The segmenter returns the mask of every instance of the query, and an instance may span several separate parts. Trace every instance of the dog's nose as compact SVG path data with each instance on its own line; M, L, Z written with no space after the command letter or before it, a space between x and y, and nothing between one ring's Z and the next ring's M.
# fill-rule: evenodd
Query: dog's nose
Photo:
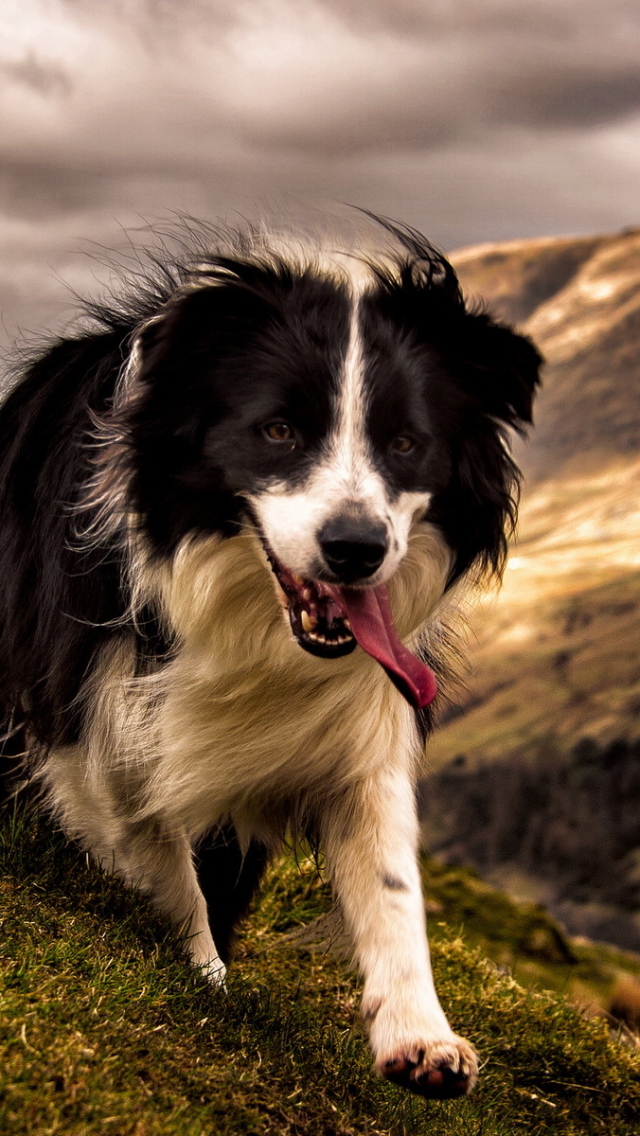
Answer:
M352 518L336 517L325 524L318 534L318 540L326 563L331 572L344 583L349 583L372 576L383 562L388 546L386 529L383 525L359 520Z

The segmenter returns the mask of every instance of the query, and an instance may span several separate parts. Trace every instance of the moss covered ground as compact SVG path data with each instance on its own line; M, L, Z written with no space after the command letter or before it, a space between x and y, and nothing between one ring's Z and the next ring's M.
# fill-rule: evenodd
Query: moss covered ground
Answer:
M428 909L430 913L430 936L433 940L457 930L467 946L479 948L482 953L527 988L551 990L564 995L588 1013L596 1013L607 1009L617 984L628 979L637 983L640 997L640 956L609 945L569 937L543 907L535 903L519 902L485 882L471 868L446 865L430 859L424 861L423 876Z
M0 946L0 1130L16 1136L58 1134L73 1136L190 1136L281 1133L290 1136L345 1136L367 1134L509 1136L516 1133L631 1134L640 1130L640 1053L616 1039L603 1019L587 1019L560 994L525 989L458 936L455 924L434 913L434 966L442 1000L455 1028L470 1037L480 1051L483 1067L480 1085L470 1098L456 1102L423 1102L375 1078L358 1020L359 982L345 963L326 949L302 950L290 932L330 910L330 893L311 860L285 859L272 869L263 900L243 933L227 993L213 991L189 968L178 940L141 899L95 869L42 820L20 814L6 818L1 831ZM431 906L445 901L431 892Z

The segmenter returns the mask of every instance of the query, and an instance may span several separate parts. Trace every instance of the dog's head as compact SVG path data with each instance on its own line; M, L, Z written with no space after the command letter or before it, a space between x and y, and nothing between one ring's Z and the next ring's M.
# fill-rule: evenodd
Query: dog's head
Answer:
M451 581L475 564L498 571L504 556L506 533L513 519L518 476L505 444L505 427L520 429L529 423L540 358L531 341L465 305L452 267L418 233L389 225L400 248L394 261L360 263L357 287L344 266L325 271L312 262L295 268L283 257L229 258L214 256L195 273L190 284L143 329L136 344L136 395L125 410L132 462L130 488L153 552L168 556L187 535L214 532L230 538L246 523L256 525L289 604L293 630L305 648L319 655L342 655L355 647L342 597L386 584L403 562L411 531L423 521L436 526L451 551Z

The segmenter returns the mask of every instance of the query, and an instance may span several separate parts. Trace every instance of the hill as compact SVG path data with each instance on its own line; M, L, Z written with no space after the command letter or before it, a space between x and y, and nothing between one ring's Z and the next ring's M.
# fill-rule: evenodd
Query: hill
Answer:
M590 452L602 459L638 454L640 440L640 229L631 229L612 236L573 239L557 238L481 246L451 254L466 294L482 298L499 315L522 326L533 337L547 360L544 388L536 410L536 429L532 445L520 453L529 479L554 476L565 464Z
M497 1136L590 1136L632 1136L640 1123L640 1057L628 1034L610 1030L603 1018L587 1019L561 995L525 989L456 935L466 910L478 905L479 882L437 871L430 880L431 909L437 908L433 953L438 987L455 1027L473 1037L483 1058L482 1080L470 1098L455 1102L423 1102L374 1077L358 1021L359 985L349 968L322 944L320 950L300 949L298 927L327 914L332 900L311 859L287 859L272 870L263 900L244 934L226 992L211 990L189 967L174 936L141 898L86 863L84 857L41 821L17 815L0 824L0 919L4 928L0 961L0 1129L15 1136L105 1136L361 1136L455 1136L462 1131ZM578 967L587 978L593 963L563 958L562 940L544 916L486 896L481 897L485 913L498 903L501 925L500 958L509 938L530 959ZM601 962L598 972L619 967L620 959Z
M512 550L501 594L484 600L472 617L474 671L456 706L446 711L429 755L437 776L424 793L428 845L450 858L467 860L495 882L510 885L517 893L545 900L575 933L595 934L640 950L640 898L636 864L640 863L640 787L613 780L609 791L620 798L604 816L600 799L612 746L634 755L640 734L640 285L640 231L631 230L615 236L519 242L466 250L452 256L467 294L479 295L505 318L519 319L547 356L544 384L531 443L519 446L518 457L526 473L517 546ZM550 808L531 788L539 779L548 780L550 767L573 779L586 744L596 776L590 795L583 787L550 817ZM554 853L534 854L524 835L552 828ZM518 808L519 826L497 839L494 828L524 794L526 805ZM487 840L481 841L468 802L480 800L489 813ZM442 810L455 773L455 808ZM632 818L621 837L619 818L623 804ZM598 831L600 862L593 864L594 823Z

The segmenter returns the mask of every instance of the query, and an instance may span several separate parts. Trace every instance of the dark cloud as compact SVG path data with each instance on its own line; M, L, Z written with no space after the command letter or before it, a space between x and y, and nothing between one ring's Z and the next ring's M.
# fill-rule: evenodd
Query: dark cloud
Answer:
M0 73L9 79L30 88L43 96L66 96L70 94L73 88L72 80L66 71L55 63L38 57L34 51L29 51L20 59L14 62L8 62L0 63Z
M111 245L121 239L121 228L175 209L215 217L237 213L250 217L284 201L294 214L336 201L352 201L419 225L445 247L487 239L610 228L638 222L640 165L640 13L636 0L576 0L392 0L110 0L109 5L83 0L3 0L8 33L0 40L3 128L0 144L0 295L8 324L37 309L37 295L50 312L61 275L81 287L89 271L69 255L83 236Z
M607 73L596 67L580 67L567 66L541 74L537 72L519 78L509 85L508 91L497 91L492 99L494 116L507 122L562 129L569 127L583 129L622 119L640 112L640 66L626 67L617 73Z
M323 7L334 12L338 19L364 33L384 29L394 36L430 39L492 39L496 45L508 45L513 36L524 47L532 42L543 41L556 46L564 44L597 47L612 41L623 45L629 34L637 35L639 19L637 0L611 0L604 6L600 0L571 0L570 4L549 0L454 0L370 0L322 0Z

